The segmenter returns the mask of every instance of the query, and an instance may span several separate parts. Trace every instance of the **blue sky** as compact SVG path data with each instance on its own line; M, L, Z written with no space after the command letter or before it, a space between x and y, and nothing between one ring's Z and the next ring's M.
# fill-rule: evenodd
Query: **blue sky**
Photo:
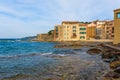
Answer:
M120 0L0 0L0 38L16 38L20 37L31 36L35 35L39 33L45 33L54 28L54 25L60 24L62 20L63 21L68 21L66 20L75 21L92 21L98 19L100 20L111 19L112 21L113 17L113 10L119 8L120 8Z

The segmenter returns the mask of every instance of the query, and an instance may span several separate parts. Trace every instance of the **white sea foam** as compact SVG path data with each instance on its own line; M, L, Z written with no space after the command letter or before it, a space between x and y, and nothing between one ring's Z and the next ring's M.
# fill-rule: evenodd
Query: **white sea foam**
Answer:
M51 52L47 53L43 53L40 55L51 55L53 53Z

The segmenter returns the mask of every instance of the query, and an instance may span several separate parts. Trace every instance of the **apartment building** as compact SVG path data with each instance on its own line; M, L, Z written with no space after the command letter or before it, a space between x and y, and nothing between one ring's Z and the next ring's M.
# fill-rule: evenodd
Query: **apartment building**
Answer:
M107 39L113 39L114 37L114 21L112 19L111 21L107 21L105 27L106 40Z
M78 33L79 29L78 31L79 23L78 21L64 21L62 22L63 30L63 41L74 41L78 40L78 35L79 31Z
M56 25L54 28L54 41L63 41L63 26L61 25Z
M78 29L79 27L78 31L79 29L79 34L78 32L79 36L78 40L87 40L87 36L88 38L87 33L87 24L81 24L80 22Z
M91 23L87 25L87 38L88 40L93 39L95 39L96 33L96 22L91 22Z
M114 39L113 43L116 44L120 43L120 9L116 9L115 11L114 9Z
M97 21L96 24L96 39L105 39L106 37L105 31L105 27L106 21Z
M63 21L61 25L56 25L54 29L54 40L57 41L75 41L82 40L86 40L87 38L86 33L87 35L87 25L83 23L81 23L77 21Z

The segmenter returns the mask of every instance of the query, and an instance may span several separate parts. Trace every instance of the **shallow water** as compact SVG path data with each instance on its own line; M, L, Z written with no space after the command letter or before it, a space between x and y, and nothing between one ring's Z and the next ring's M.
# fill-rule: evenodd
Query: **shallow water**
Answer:
M86 52L87 48L81 48L80 50L62 49L56 49L52 47L54 47L56 43L40 42L15 42L11 41L13 42L0 42L0 79L3 80L46 80L50 78L53 80L58 80L61 78L65 78L62 80L88 80L93 78L99 77L99 80L101 75L108 69L108 67L101 59L99 55L93 56L86 54ZM100 73L98 76L98 74L96 75L96 73L98 73ZM89 76L93 75L93 77L91 77ZM93 72L97 72L95 73L93 73ZM74 77L71 77L72 76Z

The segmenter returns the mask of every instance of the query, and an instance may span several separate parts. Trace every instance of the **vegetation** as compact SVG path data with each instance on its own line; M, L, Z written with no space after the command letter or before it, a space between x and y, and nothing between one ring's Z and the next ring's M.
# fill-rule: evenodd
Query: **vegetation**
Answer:
M54 30L50 30L48 33L48 35L51 35Z

